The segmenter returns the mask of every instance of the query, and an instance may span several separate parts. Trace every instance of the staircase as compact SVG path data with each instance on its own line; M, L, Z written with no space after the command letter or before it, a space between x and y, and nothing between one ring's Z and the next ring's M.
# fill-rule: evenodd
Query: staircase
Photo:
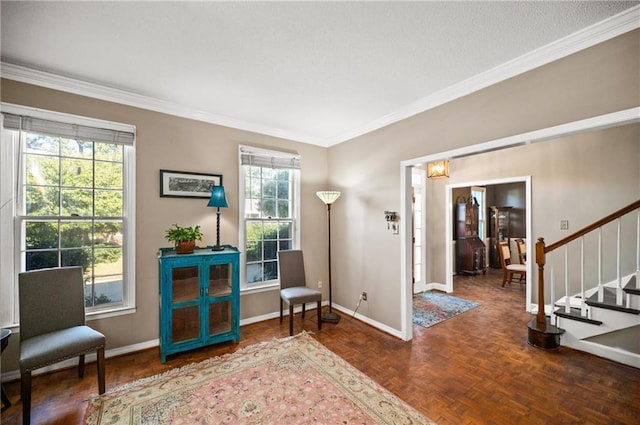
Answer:
M538 299L545 300L545 289L550 291L550 300L554 300L552 304L540 307L540 301L537 316L529 325L530 343L545 348L556 348L545 341L554 341L561 345L587 352L635 367L640 369L640 200L631 204L555 243L547 246L541 237L536 244L536 263L538 267ZM609 280L603 283L603 276L609 276Z

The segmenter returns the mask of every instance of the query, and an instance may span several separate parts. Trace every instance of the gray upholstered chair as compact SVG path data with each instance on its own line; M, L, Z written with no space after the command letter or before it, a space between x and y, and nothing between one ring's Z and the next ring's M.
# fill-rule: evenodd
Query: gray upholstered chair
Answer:
M31 392L31 374L33 370L75 357L79 357L79 377L83 378L85 354L97 351L99 394L105 393L105 362L104 358L105 336L85 325L85 308L82 269L78 266L28 271L19 274L19 288L20 346L19 361L21 376L21 395L23 407L23 424L30 424Z
M283 301L289 305L289 327L290 335L293 335L293 327L294 305L298 304L302 304L302 318L304 318L305 312L305 304L309 302L317 302L317 311L318 329L321 330L321 308L322 294L320 291L306 287L306 281L303 257L303 254L301 250L278 251L279 265L280 291L280 322L283 322Z

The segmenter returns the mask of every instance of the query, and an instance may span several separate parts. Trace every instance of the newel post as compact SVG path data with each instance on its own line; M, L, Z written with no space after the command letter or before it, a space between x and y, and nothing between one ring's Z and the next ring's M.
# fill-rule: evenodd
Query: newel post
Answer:
M539 238L535 246L536 259L535 260L538 267L538 309L536 317L531 319L528 325L528 343L536 347L546 349L556 349L560 347L560 336L564 331L554 325L552 325L545 315L544 278L544 268L546 260L545 255L545 251L546 247L543 238Z
M536 263L538 267L538 308L536 320L538 324L545 324L546 322L545 314L544 293L544 267L546 262L545 253L545 245L544 238L540 237L536 243L535 247L536 257Z

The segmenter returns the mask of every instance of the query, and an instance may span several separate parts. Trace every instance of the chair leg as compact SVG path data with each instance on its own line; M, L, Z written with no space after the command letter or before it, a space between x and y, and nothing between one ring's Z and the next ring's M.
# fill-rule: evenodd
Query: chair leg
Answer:
M23 425L30 425L31 396L31 371L26 371L21 373L21 395L22 407Z
M303 303L302 306L302 319L304 319L305 315L305 303Z
M12 404L6 392L5 387L0 384L1 392L2 408L3 412L6 408L11 407Z
M294 335L293 334L293 323L294 309L294 305L292 304L290 304L289 309L289 324L290 336Z
M281 297L280 299L280 323L282 323L283 319L283 301Z
M317 314L318 328L320 331L322 327L321 312L321 301L317 301Z
M97 350L97 366L99 389L99 394L104 394L105 392L105 349L106 348L102 347Z
M505 270L503 270L503 274L502 287L504 287L508 277L508 272Z
M83 354L79 356L78 369L78 374L79 378L83 378L84 377L85 369L85 355Z

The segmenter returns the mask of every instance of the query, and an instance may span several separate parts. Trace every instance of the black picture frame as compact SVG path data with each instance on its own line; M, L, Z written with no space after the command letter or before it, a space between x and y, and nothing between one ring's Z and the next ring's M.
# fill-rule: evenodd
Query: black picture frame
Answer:
M187 198L208 198L210 197L213 186L222 185L222 174L213 174L160 169L159 181L160 183L160 197Z

